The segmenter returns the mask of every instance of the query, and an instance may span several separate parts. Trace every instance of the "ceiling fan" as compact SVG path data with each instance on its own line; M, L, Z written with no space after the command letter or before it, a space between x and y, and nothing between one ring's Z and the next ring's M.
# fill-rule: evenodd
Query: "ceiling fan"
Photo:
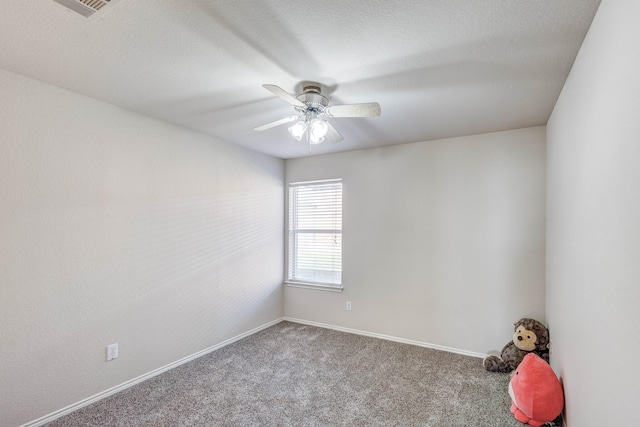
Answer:
M381 115L381 107L377 102L329 106L329 99L321 94L321 85L317 83L305 82L302 93L295 97L276 85L264 84L263 87L292 105L296 111L296 115L290 116L253 128L257 131L262 131L284 124L294 122L288 129L291 136L300 141L306 135L309 144L318 144L324 141L325 137L335 143L344 140L342 136L327 119L333 118L372 117Z

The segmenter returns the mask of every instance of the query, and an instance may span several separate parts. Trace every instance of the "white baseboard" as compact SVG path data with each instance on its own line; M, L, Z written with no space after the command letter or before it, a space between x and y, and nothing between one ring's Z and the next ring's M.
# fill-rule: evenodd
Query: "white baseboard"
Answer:
M315 326L350 333L382 339L407 344L449 352L469 356L480 358L485 358L486 354L479 353L458 349L407 339L371 332L364 331L343 327L310 321L288 317L284 317L283 320L306 325Z
M226 346L230 344L281 322L285 319L279 318L237 336L231 338L211 347L205 349L176 361L118 385L54 412L22 425L21 427L35 427L43 425L83 407L89 405L107 397L160 374Z

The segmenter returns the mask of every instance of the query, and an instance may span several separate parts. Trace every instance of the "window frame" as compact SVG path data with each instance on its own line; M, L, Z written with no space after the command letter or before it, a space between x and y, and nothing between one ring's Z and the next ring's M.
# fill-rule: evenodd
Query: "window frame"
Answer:
M343 247L342 236L343 232L342 221L343 202L342 185L342 178L335 178L333 179L328 179L307 181L291 182L287 185L286 230L285 267L285 282L288 286L302 288L338 292L342 292L343 288L343 282L342 278L343 270L342 266L343 256ZM292 243L294 235L299 235L303 233L308 233L312 230L301 228L299 229L293 228L292 219L292 214L296 206L292 206L292 189L296 187L306 187L317 186L340 183L340 197L339 206L340 228L326 229L328 233L340 233L340 274L339 283L333 283L311 280L306 280L294 277L291 277L292 269L291 261L296 257L296 253L291 252L294 248Z

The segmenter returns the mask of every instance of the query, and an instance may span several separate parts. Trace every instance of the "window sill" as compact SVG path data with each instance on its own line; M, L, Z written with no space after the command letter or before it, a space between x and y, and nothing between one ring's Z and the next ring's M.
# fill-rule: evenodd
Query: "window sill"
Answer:
M333 292L343 292L343 285L329 285L312 283L296 282L290 281L286 281L285 284L289 287L317 290Z

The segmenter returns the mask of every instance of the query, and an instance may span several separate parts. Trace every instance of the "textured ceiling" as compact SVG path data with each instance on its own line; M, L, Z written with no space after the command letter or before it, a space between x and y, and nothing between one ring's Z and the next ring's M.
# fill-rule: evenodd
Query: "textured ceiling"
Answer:
M224 1L208 0L119 0L87 19L50 0L28 1L0 0L0 67L45 82L284 159L309 155L309 146L290 137L286 125L257 133L253 127L296 113L291 106L260 86L265 83L275 84L292 93L298 93L301 80L319 81L328 91L331 105L378 101L382 106L381 117L331 119L345 140L336 144L325 142L312 148L315 154L413 142L541 125L546 123L600 0L399 0L359 1L247 0Z

